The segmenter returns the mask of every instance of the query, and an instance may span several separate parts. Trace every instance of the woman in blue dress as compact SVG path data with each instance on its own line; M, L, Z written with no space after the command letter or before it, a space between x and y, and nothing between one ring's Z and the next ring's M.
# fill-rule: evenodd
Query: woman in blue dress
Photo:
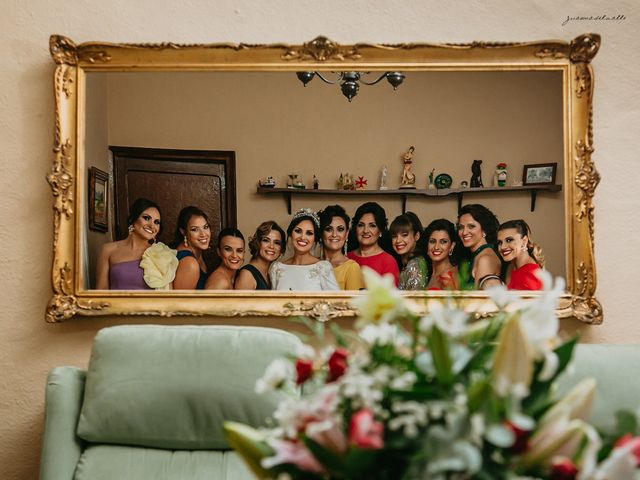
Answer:
M249 240L249 247L251 255L251 259L249 263L243 266L238 272L234 286L235 289L246 290L269 290L271 287L268 272L272 263L277 260L285 253L286 245L286 238L283 230L273 219L262 223L258 226L254 234Z
M174 245L177 250L177 256L179 263L173 285L173 289L183 289L200 290L204 289L207 278L207 268L202 253L209 248L211 233L208 217L202 210L194 206L188 206L181 210L178 217Z

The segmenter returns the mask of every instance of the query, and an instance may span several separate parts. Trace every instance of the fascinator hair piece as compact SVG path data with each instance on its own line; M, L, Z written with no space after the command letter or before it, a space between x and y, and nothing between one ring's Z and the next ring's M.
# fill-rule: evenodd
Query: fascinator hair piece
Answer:
M302 208L295 213L292 219L292 221L293 221L301 217L308 217L312 219L317 228L320 228L320 221L318 216L316 212L311 209L307 208Z

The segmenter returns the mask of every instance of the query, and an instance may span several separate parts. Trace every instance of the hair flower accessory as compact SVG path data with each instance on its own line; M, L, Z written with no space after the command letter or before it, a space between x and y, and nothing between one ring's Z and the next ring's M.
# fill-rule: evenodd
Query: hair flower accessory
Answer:
M176 250L170 248L162 242L158 242L148 248L143 254L140 266L144 271L144 280L150 287L159 290L169 290L174 279L179 262L176 255Z
M311 209L307 208L303 208L299 210L293 215L292 221L293 220L295 220L301 217L310 217L315 224L318 229L320 226L320 221L317 213Z

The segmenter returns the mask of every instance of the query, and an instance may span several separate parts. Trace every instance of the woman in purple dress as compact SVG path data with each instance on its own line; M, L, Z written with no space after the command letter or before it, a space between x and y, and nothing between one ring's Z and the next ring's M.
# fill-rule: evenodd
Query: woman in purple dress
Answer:
M97 262L96 271L96 288L104 290L108 289L115 290L134 290L149 289L143 278L144 272L140 265L143 253L150 245L154 243L161 230L161 214L158 205L146 198L139 198L130 206L128 220L128 235L125 239L108 243L102 246Z

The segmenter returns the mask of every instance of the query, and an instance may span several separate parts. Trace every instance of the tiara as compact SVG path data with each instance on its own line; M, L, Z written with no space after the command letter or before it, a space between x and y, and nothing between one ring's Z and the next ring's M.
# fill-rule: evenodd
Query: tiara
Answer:
M292 221L298 219L296 218L305 217L311 217L317 228L320 228L320 223L319 218L316 212L311 209L307 208L302 208L295 213L292 219Z

